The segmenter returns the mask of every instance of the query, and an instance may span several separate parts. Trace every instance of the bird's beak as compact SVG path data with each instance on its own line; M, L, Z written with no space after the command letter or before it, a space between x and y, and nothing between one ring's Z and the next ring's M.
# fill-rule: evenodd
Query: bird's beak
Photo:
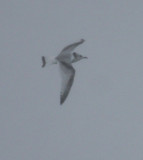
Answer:
M88 59L88 57L84 57L82 58Z

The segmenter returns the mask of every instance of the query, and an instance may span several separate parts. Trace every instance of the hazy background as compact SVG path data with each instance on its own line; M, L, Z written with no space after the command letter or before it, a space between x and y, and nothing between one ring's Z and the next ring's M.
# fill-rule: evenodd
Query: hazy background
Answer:
M1 0L0 3L0 160L136 160L143 160L143 0L50 0ZM76 72L74 84L68 98L62 106L59 105L60 99L60 78L58 66L53 66L41 69L41 56L56 56L66 45L80 40L82 38L86 39L85 43L78 47L76 51L89 58L74 65Z

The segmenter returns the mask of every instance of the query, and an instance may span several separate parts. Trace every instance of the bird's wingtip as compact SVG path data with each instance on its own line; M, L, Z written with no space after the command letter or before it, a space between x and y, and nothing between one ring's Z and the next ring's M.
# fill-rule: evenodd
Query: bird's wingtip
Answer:
M61 106L64 102L65 101L65 97L63 96L61 96L60 99L60 104Z
M85 40L83 39L81 39L82 44Z
M64 103L60 101L60 105L62 105Z

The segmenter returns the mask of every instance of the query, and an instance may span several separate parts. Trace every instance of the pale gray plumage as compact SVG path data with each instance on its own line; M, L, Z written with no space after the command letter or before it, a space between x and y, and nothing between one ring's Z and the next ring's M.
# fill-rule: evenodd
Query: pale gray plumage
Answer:
M86 40L82 39L78 42L76 42L67 46L63 49L59 55L60 57L60 55L69 54L79 45L83 43L83 42Z
M62 83L60 97L60 104L62 104L64 102L68 95L74 80L75 73L75 69L71 66L73 65L63 62L59 62L60 69L62 78Z
M69 93L73 83L75 74L75 70L72 65L72 63L76 62L84 58L88 58L87 57L83 57L83 56L78 54L72 51L76 48L76 47L84 42L84 39L79 40L81 41L72 44L65 47L58 56L53 59L51 64L54 64L59 63L60 71L61 71L62 83L60 98L60 104L63 104L67 97ZM46 59L43 55L42 57L42 61L43 63L42 67L46 67L45 66L47 62L46 63Z

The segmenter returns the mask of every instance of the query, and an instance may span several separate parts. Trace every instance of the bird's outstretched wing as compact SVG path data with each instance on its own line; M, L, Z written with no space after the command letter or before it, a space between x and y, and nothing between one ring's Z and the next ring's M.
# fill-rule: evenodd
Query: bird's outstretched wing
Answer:
M70 53L79 45L81 44L86 40L82 39L78 42L76 42L67 46L61 51L60 55L62 55L66 53Z
M73 65L63 62L59 62L61 74L62 80L62 84L60 98L60 104L63 104L67 97L69 93L73 83L75 74L75 69L71 66Z

